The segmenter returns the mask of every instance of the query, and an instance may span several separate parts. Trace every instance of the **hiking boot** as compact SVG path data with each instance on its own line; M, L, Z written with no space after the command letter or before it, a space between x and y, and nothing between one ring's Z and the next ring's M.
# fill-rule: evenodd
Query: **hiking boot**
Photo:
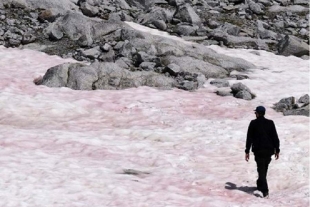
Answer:
M263 194L264 199L265 198L269 198L269 193L267 192L262 192Z

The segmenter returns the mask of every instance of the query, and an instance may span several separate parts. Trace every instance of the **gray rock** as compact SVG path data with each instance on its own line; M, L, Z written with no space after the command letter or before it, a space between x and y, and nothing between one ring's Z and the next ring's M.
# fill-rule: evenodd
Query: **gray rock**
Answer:
M110 49L112 50L107 51L109 52L104 52L97 58L100 60L104 62L114 62L115 58L115 54L114 50Z
M203 75L199 73L181 72L180 72L175 79L176 79L176 87L181 89L191 91L195 90L200 87L202 87L205 82L206 79L205 79L204 75Z
M125 57L122 57L118 59L114 62L118 65L118 66L125 69L129 69L132 65L132 61L129 59ZM109 62L113 62L111 61L106 61Z
M22 49L27 49L39 51L43 51L47 49L48 47L46 45L42 45L35 43L30 43L26 45L22 45L21 48Z
M285 116L293 115L297 116L295 115L301 116L305 116L309 117L309 103L308 105L301 108L290 110L284 111L283 114Z
M230 75L231 78L237 78L235 79L239 80L249 79L250 78L246 75L234 74L236 75Z
M219 28L221 31L225 32L230 35L237 36L239 35L240 31L240 27L237 26L229 23L225 22L225 24Z
M166 25L165 21L161 20L157 20L153 21L153 23L154 25L157 29L165 31L167 29L167 25Z
M26 1L27 0L2 0L0 3L0 8L2 7L10 8L14 7L12 8L21 8L23 9L28 7L28 5Z
M274 104L274 110L276 110L278 112L283 112L283 115L287 116L290 115L298 115L309 116L309 95L307 94L303 96L297 101L305 104L301 107L299 107L298 104L295 103L295 97L290 97L281 99L278 103Z
M106 43L101 47L100 48L101 50L105 52L107 52L111 49L111 45L110 45Z
M255 96L248 87L241 83L236 83L231 86L231 88L232 92L234 96L234 97L246 100L252 100Z
M66 20L68 20L67 22L63 21L65 19L63 18L60 20L49 25L44 31L44 32L50 39L54 40L58 40L62 38L64 34L63 29L63 25L61 24L66 24L66 22L68 26L70 19L70 14L66 15ZM74 37L73 34L68 34L68 36L72 36L73 39L73 40L77 40L79 38L73 38ZM79 35L80 38L80 34L77 34L74 36ZM82 19L82 17L81 17L77 19ZM83 30L82 28L81 30Z
M139 54L142 61L143 62L154 62L159 64L160 63L160 59L157 57L153 55L149 55L149 54L143 51L141 51L137 53Z
M206 37L208 33L208 28L204 27L205 26L201 26L197 29L196 33L199 37L200 36Z
M127 10L131 9L131 8L125 0L117 0L117 4L119 5L121 9L126 9Z
M219 27L220 25L220 23L214 20L209 20L208 19L207 24L211 29L215 29Z
M189 36L193 34L197 31L198 27L199 26L193 26L180 24L178 25L177 25L176 29L176 33L181 36Z
M274 104L274 108L273 106L274 110L276 110L278 112L282 112L290 109L291 107L288 105L284 103L279 103L281 102Z
M177 86L179 88L184 90L191 91L196 90L198 87L197 83L193 81L190 81L184 80L182 83Z
M157 0L153 1L155 0L127 0L125 1L129 4L128 5L132 7L133 6L137 7L141 9L146 9L151 7L156 1Z
M43 77L40 81L36 82L37 85L44 85L50 87L65 87L67 86L68 76L68 72L69 68L74 68L81 67L82 65L78 63L73 63L75 64L70 63L66 63L64 64L55 66L47 70L47 71Z
M22 38L22 39L21 43L24 44L28 44L34 42L36 40L36 36L32 34L28 33L27 33L23 35Z
M168 65L167 65L164 70L163 73L167 73L166 72L170 74L172 76L177 76L179 72L180 73L182 71L179 65L172 63Z
M300 39L294 36L286 35L279 43L278 47L278 51L280 55L288 56L293 55L299 57L303 56L304 55L309 55L309 45L304 42Z
M278 112L282 112L288 110L290 110L294 108L298 108L297 107L295 103L295 97L287 97L289 98L284 98L279 101L278 103L274 104L274 110L276 110Z
M247 0L247 5L248 3L249 7L253 13L258 14L264 14L264 10L263 12L261 5L260 7L260 4L256 3L255 2L251 0Z
M299 5L293 5L285 6L287 7L276 5L274 5L270 7L268 11L271 13L276 13L289 12L299 14L297 13L302 13L309 12L309 8L304 7Z
M68 76L67 87L68 87L75 90L93 90L93 86L92 86L95 81L98 80L98 75L96 69L91 66L82 66L84 67L69 68L68 72Z
M249 91L247 92L251 93L251 90L245 85L241 83L236 83L232 85L231 88L232 92L234 95L241 91Z
M100 51L100 47L98 46L95 47L90 49L84 50L81 52L83 56L85 56L91 59L95 59L99 57L98 56L102 53Z
M195 48L192 48L197 50L198 55L194 55L190 52L186 52L188 53L186 54L197 58L200 59L200 58L206 62L220 67L225 69L225 70L229 72L234 70L239 71L245 71L252 68L256 68L256 66L251 63L248 62L243 59L239 58L234 58L216 53L211 49L207 48L203 46Z
M182 57L168 56L165 61L169 62L168 63L167 65L172 64L172 63L177 64L182 72L197 73L203 74L206 78L222 78L227 77L228 73L225 69L216 65L211 64L202 60L196 59L192 57L186 56Z
M280 3L281 6L287 6L292 2L289 0L274 0L279 3Z
M175 14L174 13L174 17L180 19L181 21L190 23L194 24L199 25L201 24L201 20L200 18L195 11L191 6L190 4L186 3L186 4L179 6Z
M298 102L300 103L309 104L309 96L310 95L306 94L305 95L299 98Z
M279 103L283 103L290 106L290 105L294 105L295 103L295 97L287 97L289 98L284 98L279 101Z
M307 36L308 38L309 34L309 31L307 29L303 28L299 31L299 34L303 36Z
M259 20L257 20L257 32L258 36L262 39L271 39L276 40L278 36L277 33L273 32L273 31L265 29L264 26L265 25L267 24Z
M94 67L95 67L98 73L98 79L93 85L93 89L122 89L143 86L156 87L166 89L172 88L175 82L172 78L167 77L151 72L141 71L143 72L131 72L127 70L120 68L117 64L111 63L103 63Z
M17 47L21 44L23 37L21 35L14 33L10 33L12 32L8 31L4 34L4 38L8 40L8 42L9 46L13 47Z
M55 22L49 25L49 27L45 30L45 34L48 36L56 37L56 40L63 37L64 34L70 38L71 40L76 41L82 46L91 46L95 38L96 39L101 38L106 35L112 33L117 30L122 26L120 24L110 23L106 21L101 20L91 19L79 13L69 11L64 16L60 18Z
M210 81L210 84L215 86L219 88L224 87L229 87L229 82L227 80L221 79L217 79Z
M99 10L97 7L91 5L87 2L84 2L80 4L80 8L83 14L87 16L92 17L96 16L98 14Z
M14 26L16 24L16 20L14 19L6 19L6 21L7 25Z
M278 21L274 23L274 26L279 29L283 29L285 25L284 21Z
M116 64L112 63L100 63L96 62L88 66L86 66L79 64L65 64L49 69L42 79L36 81L36 85L45 85L51 87L68 87L77 90L113 89L121 89L142 86L142 85L167 89L174 87L182 88L185 90L195 90L198 86L203 84L202 79L198 74L183 74L180 76L181 80L177 82L173 79L153 72L148 72L144 71L140 72L131 72L120 67Z
M297 28L298 27L297 23L293 22L294 21L287 20L285 23L285 27Z
M121 50L119 49L123 48L124 45L128 43L126 41L126 43L122 41L120 41L112 48L115 50Z
M220 96L233 96L233 94L232 94L230 89L221 89L217 91L216 90L216 94Z
M199 76L196 77L196 80L198 84L198 88L199 88L203 87L204 83L205 85L206 79L205 75L204 75L200 73L195 73Z
M235 96L237 98L247 100L252 100L252 94L249 92L245 90L241 90L243 91L239 91Z
M154 26L154 22L159 21L157 20L162 20L164 23L167 22L167 17L164 9L155 7L156 8L152 8L151 12L146 13L142 13L138 16L137 21L138 22L141 24L146 25L153 24Z
M258 0L258 3L260 3L264 5L265 6L269 7L273 5L273 2L269 0Z
M185 0L167 0L169 5L174 6L179 6L184 4L185 2Z
M309 1L307 0L293 0L294 4L297 5L307 5L308 6L309 5Z
M56 1L44 0L0 0L2 1L0 4L6 5L6 7L23 8L32 9L56 9L63 13L70 10L77 10L78 8L74 1L68 0L61 0Z
M304 55L300 57L301 59L305 60L309 60L310 59L309 55Z
M245 47L258 49L269 50L269 44L274 44L278 43L276 41L267 39L268 40L257 39L249 37L238 37L231 35L228 34L221 31L214 31L210 33L210 37L218 41L222 41L223 42L225 46L237 48L243 48Z
M122 21L122 17L120 12L116 13L110 13L109 15L109 19L108 17L109 21L114 22L118 22Z
M209 6L214 7L218 7L220 5L220 1L212 0L208 0L206 1Z
M152 62L142 62L139 66L142 70L147 71L153 71L156 65L156 63Z

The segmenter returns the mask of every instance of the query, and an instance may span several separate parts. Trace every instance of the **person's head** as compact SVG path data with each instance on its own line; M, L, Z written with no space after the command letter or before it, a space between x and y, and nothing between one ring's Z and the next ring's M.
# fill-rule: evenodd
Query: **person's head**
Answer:
M265 107L261 106L257 106L259 107L256 107L255 111L254 109L256 116L257 117L264 116L266 111Z

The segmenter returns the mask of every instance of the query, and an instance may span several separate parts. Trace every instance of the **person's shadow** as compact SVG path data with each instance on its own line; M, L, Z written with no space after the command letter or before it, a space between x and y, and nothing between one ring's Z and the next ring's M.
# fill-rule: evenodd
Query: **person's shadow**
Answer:
M257 190L257 187L253 187L243 186L237 187L237 185L233 183L229 182L226 182L225 185L225 189L232 190L238 190L244 192L248 194L253 195L257 197L263 197L260 194L256 193L253 192Z

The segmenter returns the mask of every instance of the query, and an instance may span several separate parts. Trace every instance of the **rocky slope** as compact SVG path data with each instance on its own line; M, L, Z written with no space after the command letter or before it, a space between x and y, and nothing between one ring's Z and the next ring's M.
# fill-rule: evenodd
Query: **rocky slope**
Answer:
M71 57L77 60L91 62L88 66L80 64L64 64L48 70L44 77L35 80L35 84L42 84L52 87L68 87L78 90L111 89L122 89L130 87L147 86L169 89L175 87L186 90L194 90L202 86L208 78L216 78L218 84L224 78L234 78L238 79L247 78L247 75L231 76L232 71L245 71L256 66L242 60L218 54L204 46L214 44L232 48L243 48L262 49L286 56L293 55L309 60L309 2L305 0L195 0L92 0L59 0L55 1L41 0L1 0L0 5L0 44L10 47L30 48L65 57ZM183 38L192 42L188 44L135 30L124 21L137 23L151 28L155 28ZM218 95L231 95L248 100L256 97L246 86L235 85L231 87L231 91L219 92Z

